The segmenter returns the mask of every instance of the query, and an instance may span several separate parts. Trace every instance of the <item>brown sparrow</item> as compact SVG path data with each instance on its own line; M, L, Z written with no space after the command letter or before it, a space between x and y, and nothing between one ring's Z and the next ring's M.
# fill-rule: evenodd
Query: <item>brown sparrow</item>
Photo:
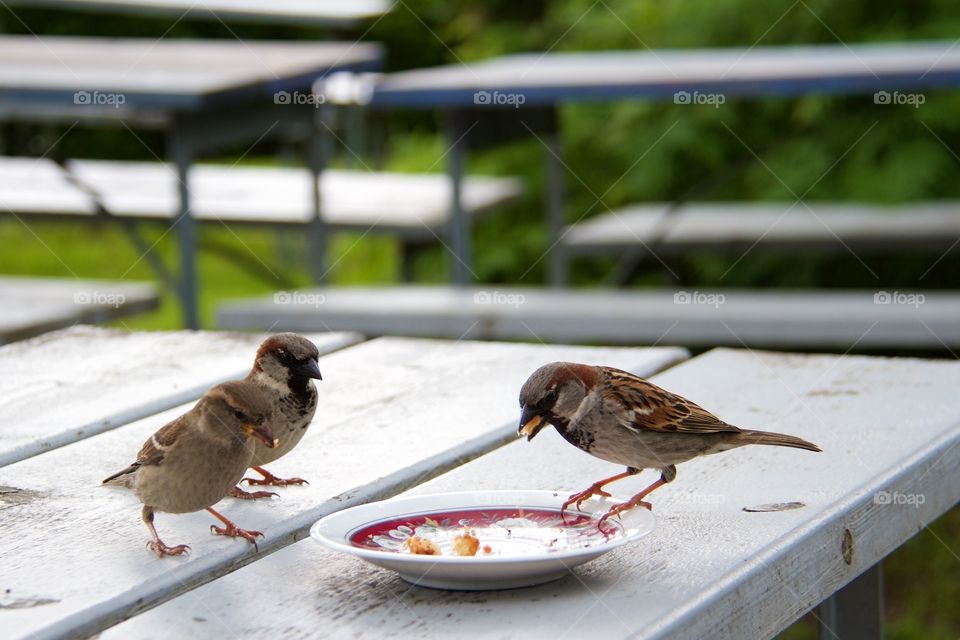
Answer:
M278 459L293 449L306 433L317 408L318 395L312 379L322 380L318 364L319 351L311 341L294 333L281 333L266 339L258 349L253 366L245 379L257 386L269 399L274 409L271 420L280 444L272 449L256 442L251 467L261 475L262 479L244 478L250 485L265 485L282 486L307 483L301 478L280 479L262 467ZM254 499L276 495L272 492L260 491L249 493L237 487L230 491L231 496L246 499Z
M694 403L627 372L609 367L556 362L537 369L523 385L519 398L522 412L518 434L530 440L547 424L552 424L568 442L601 459L626 466L625 472L596 482L584 491L572 495L563 505L561 513L572 504L579 506L591 496L611 496L602 489L606 484L637 474L646 467L661 470L661 478L627 501L610 509L600 520L600 525L610 517L637 506L653 507L643 499L653 491L676 477L676 464L698 457L752 444L784 446L819 452L820 447L794 436L761 431L743 430L725 422Z
M228 494L250 465L253 453L251 437L268 447L275 446L276 441L268 421L272 411L271 403L256 386L244 381L231 381L216 386L207 391L190 411L164 426L145 442L133 464L103 480L104 484L122 485L132 489L143 504L142 519L150 531L152 540L147 546L159 556L179 555L189 550L187 545L167 546L160 539L153 524L154 512L185 513L206 509L223 523L224 527L210 526L214 534L235 537L241 537L256 545L255 539L261 532L244 530L210 507Z

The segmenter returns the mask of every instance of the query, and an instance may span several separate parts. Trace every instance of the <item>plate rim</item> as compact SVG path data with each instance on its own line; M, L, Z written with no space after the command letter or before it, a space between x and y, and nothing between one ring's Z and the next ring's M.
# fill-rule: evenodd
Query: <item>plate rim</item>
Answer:
M407 554L358 547L351 544L344 537L341 541L328 536L320 531L321 527L334 525L337 519L342 518L353 512L371 508L388 503L401 503L416 500L443 498L447 499L468 496L475 498L478 494L499 496L516 495L540 495L544 497L555 498L565 495L565 491L551 490L500 489L496 490L440 492L393 497L383 500L365 503L330 513L314 522L309 531L310 538L329 549L375 561L400 562L415 564L459 564L476 565L478 560L487 566L495 564L522 564L552 560L559 561L587 556L598 556L648 535L656 529L656 519L652 512L641 507L637 513L645 512L648 522L631 533L629 528L625 528L627 534L607 543L590 547L570 549L542 554L510 556L443 556ZM627 499L611 496L597 501L612 506L626 502ZM594 515L577 508L570 511L584 515ZM539 506L550 508L552 504L540 504Z

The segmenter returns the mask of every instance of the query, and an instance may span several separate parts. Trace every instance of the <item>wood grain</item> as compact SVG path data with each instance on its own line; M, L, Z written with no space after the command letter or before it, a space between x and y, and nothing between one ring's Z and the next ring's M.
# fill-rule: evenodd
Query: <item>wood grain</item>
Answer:
M500 638L600 637L605 638L769 638L922 529L960 500L960 406L954 394L960 379L960 362L798 355L722 350L707 353L655 377L659 384L683 394L738 425L787 432L811 439L825 449L821 454L771 447L748 447L680 465L677 479L651 496L658 525L651 535L576 569L568 578L539 587L499 592L448 592L412 587L390 573L305 540L105 632L104 639L146 636L156 629L184 638L255 635L282 639L308 637L318 629L331 638L493 637ZM416 493L526 488L573 492L618 470L569 446L551 429L545 429L533 442L517 441L412 490ZM741 507L794 500L807 504L800 510L747 514ZM614 495L629 496L656 477L650 471L612 486ZM851 564L844 561L843 540L848 529L852 537ZM922 495L920 505L902 502Z
M0 348L0 368L9 373L0 380L0 466L7 465L112 429L199 398L206 389L219 382L244 376L249 369L262 334L195 332L133 332L78 326ZM360 336L352 333L310 334L322 354L359 342Z
M320 405L313 427L296 450L268 468L281 476L299 475L310 481L310 486L281 489L281 498L257 503L224 500L218 508L242 526L265 532L258 556L248 543L209 535L209 514L158 515L156 524L164 541L191 544L191 556L159 560L143 547L148 535L139 518L139 506L131 492L98 486L101 478L127 464L149 434L187 408L183 406L0 469L0 486L9 487L13 502L5 505L0 526L0 553L4 558L4 587L11 591L0 596L0 623L12 636L39 638L88 635L304 537L313 521L332 510L397 493L509 441L516 432L518 389L528 373L548 360L563 359L603 362L649 374L686 356L679 348L621 349L379 339L321 357Z

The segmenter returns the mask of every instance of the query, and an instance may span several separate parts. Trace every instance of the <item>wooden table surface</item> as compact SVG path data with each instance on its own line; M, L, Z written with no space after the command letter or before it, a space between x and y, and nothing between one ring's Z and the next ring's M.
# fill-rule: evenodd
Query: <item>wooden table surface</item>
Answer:
M159 306L159 296L153 284L147 282L5 276L0 278L0 345L80 323L99 323L153 310Z
M693 92L734 96L784 96L815 92L846 94L956 86L960 83L960 52L952 40L921 42L821 44L817 45L671 49L616 51L524 53L494 57L474 62L395 72L359 82L365 86L343 92L344 102L359 101L382 107L400 106L418 108L451 107L504 109L516 111L516 107L551 105L570 100L606 100L628 98L667 99L691 103L699 99Z
M386 0L351 0L347 2L340 0L7 0L7 4L14 7L30 5L60 9L97 11L138 14L152 16L167 16L177 19L201 19L219 21L235 20L268 24L281 23L320 25L331 25L339 27L351 26L360 21L373 18L389 11L393 5Z
M380 46L372 43L213 40L13 35L1 35L0 40L0 109L19 104L66 105L80 113L90 107L117 112L132 108L196 110L211 103L260 97L271 104L276 91L309 90L312 82L319 76L332 70L359 70L375 68L381 56ZM122 101L110 96L122 96Z
M148 535L139 518L139 502L126 490L97 486L103 477L130 462L143 441L161 425L187 410L189 404L176 406L0 468L0 554L3 558L0 597L0 624L15 637L82 637L96 632L302 539L309 526L324 514L350 505L394 495L515 439L518 389L528 374L542 363L559 359L611 364L648 376L685 358L687 352L674 348L608 348L438 341L380 338L321 356L321 404L312 430L296 450L269 468L281 475L301 475L312 481L309 486L283 489L281 498L252 504L227 499L220 507L242 526L265 532L257 552L246 543L209 536L209 515L157 516L157 527L165 539L187 542L193 547L190 556L159 561L143 548ZM114 402L129 413L127 397L143 393L143 381L135 375L113 376L108 365L95 374L104 380L100 388L70 390L71 403L62 402L51 387L48 404L83 405L83 395L93 395L104 416L113 413ZM257 337L237 341L238 361L228 354L231 337L211 336L210 359L222 359L221 375L249 362ZM143 365L146 371L182 368L182 350L144 347L153 357ZM101 349L93 339L86 341L85 353L128 353L116 346L119 336L105 335ZM185 334L134 334L131 339L176 343ZM77 339L69 333L45 336L48 351L56 352L57 342ZM45 344L36 344L34 349L19 351L19 358L31 361ZM160 397L170 397L169 383L161 374ZM203 334L197 334L193 350L201 358ZM342 345L350 336L332 336L330 343ZM195 386L204 378L199 374L186 382ZM17 391L3 390L5 399Z
M823 453L768 447L744 448L680 465L677 480L652 495L657 528L650 535L574 570L569 577L537 587L497 592L449 592L409 586L393 574L305 540L107 631L103 638L150 637L162 632L183 638L226 637L304 638L317 633L336 638L576 638L770 638L918 532L960 500L960 403L954 398L960 375L960 362L788 354L717 349L653 377L659 383L700 402L736 425L794 433L822 445ZM568 446L551 428L531 442L516 441L415 488L410 493L525 488L572 492L620 470ZM650 472L611 487L615 495L629 496L656 477ZM804 504L800 509L762 513L743 511L745 507L796 501ZM882 496L923 496L920 505ZM848 531L851 551L848 563L842 549Z
M0 348L0 367L11 374L0 379L0 424L0 467L150 416L199 398L206 389L220 382L241 377L248 371L263 334L219 332L132 332L84 326L75 327ZM356 333L309 334L322 354L362 340Z

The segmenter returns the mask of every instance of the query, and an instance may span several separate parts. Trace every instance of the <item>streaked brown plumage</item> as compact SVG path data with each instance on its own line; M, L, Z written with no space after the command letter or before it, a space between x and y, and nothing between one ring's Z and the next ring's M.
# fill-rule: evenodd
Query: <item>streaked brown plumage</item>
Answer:
M263 533L243 530L210 507L224 497L243 475L253 457L252 437L268 446L276 442L268 421L272 411L269 400L256 386L244 381L231 381L209 389L190 411L164 426L145 442L133 464L105 479L102 483L122 485L132 489L143 504L142 517L151 534L152 541L148 545L158 556L182 554L190 548L185 545L169 547L161 541L153 524L154 512L185 513L206 509L223 523L224 527L210 526L215 534L242 537L256 545L255 538Z
M318 395L313 379L321 379L318 363L319 351L311 341L295 333L280 333L267 338L259 347L251 370L246 377L247 381L257 386L267 397L273 407L271 422L279 442L276 448L268 448L260 443L255 444L251 467L264 478L243 478L245 482L254 485L282 486L307 483L301 478L280 479L262 467L290 452L302 439L311 423L317 407ZM272 492L263 491L247 492L236 486L229 494L236 498L254 499L276 495Z
M752 444L773 445L820 451L816 445L794 436L769 432L741 429L726 422L692 402L628 372L608 367L559 362L542 366L528 378L520 393L521 417L519 432L530 440L547 424L552 424L568 442L601 459L626 466L626 472L598 481L585 490L571 496L563 506L578 505L593 495L610 496L602 489L606 484L638 473L645 468L660 469L661 478L628 501L613 508L601 518L601 523L610 517L636 506L652 507L644 498L651 492L676 477L676 464L698 457Z

